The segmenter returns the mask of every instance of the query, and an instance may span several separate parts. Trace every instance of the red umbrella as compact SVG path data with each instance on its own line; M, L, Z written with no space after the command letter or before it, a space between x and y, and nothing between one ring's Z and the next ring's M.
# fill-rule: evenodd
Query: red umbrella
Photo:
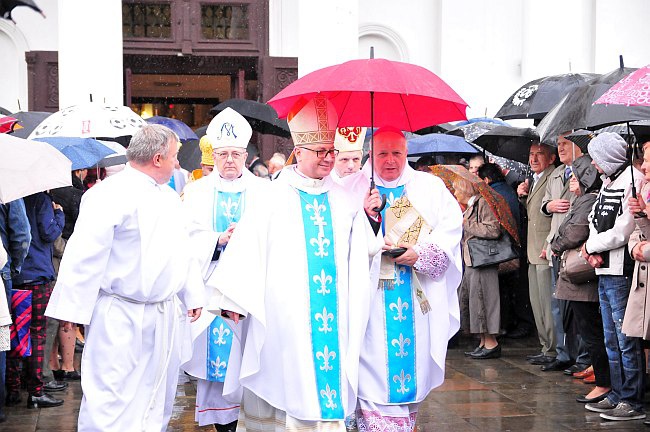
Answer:
M302 100L306 102L318 94L325 95L334 106L339 116L338 126L369 126L373 127L392 126L401 130L415 131L425 127L450 121L466 119L465 112L467 105L459 95L439 77L425 68L412 64L372 58L351 61L317 70L303 77L289 85L268 102L277 111L279 118L285 118L296 104ZM371 96L374 96L374 120L371 115Z
M632 106L650 106L650 65L640 68L628 75L613 86L594 102L594 104L606 104Z
M18 120L15 118L7 116L0 116L0 133L10 133L17 129L22 127L18 124Z

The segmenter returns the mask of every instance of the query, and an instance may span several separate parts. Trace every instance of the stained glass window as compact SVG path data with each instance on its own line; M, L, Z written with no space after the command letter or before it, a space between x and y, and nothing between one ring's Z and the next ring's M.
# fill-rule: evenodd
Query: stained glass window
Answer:
M122 8L123 38L149 38L168 39L172 37L172 31L171 26L172 22L171 7L169 3L123 3Z
M248 5L205 4L201 6L201 34L203 39L249 40L248 14Z

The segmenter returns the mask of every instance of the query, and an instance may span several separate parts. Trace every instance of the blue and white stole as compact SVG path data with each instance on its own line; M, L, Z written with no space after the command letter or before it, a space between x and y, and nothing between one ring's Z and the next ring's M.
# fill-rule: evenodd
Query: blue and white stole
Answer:
M416 366L415 311L414 307L415 301L411 284L412 268L408 266L395 264L395 270L394 289L380 289L383 296L384 308L387 361L387 382L389 391L388 398L388 403L406 403L414 401L417 393ZM376 186L380 193L387 195L387 205L382 211L382 233L385 234L385 213L395 201L401 197L404 191L404 185L393 188Z
M297 190L300 196L307 257L312 351L317 390L322 419L344 419L344 412L341 400L341 358L339 348L337 277L332 219L327 192L316 195Z
M217 382L224 382L233 339L233 330L225 320L220 316L216 316L213 320L208 328L207 343L207 367L206 380ZM238 222L241 217L243 210L243 206L244 192L217 192L215 188L215 194L213 202L213 228L215 232L224 232L232 222Z

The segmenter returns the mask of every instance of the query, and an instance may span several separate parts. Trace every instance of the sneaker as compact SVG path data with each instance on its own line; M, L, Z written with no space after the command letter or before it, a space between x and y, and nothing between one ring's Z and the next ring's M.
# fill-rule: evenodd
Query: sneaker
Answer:
M638 411L632 408L631 404L624 402L620 402L614 409L601 413L600 417L607 420L617 421L638 420L643 419L647 416L645 413Z
M597 403L587 403L585 406L586 409L595 412L601 413L606 412L612 410L618 406L612 403L607 397L601 401Z

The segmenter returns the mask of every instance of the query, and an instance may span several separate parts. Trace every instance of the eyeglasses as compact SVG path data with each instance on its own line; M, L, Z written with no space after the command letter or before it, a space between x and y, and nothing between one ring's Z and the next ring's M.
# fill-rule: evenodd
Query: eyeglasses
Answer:
M244 154L240 152L230 152L232 153L224 152L218 152L214 154L218 159L225 160L226 160L230 157L234 160L238 160L242 158Z
M311 151L316 153L317 158L323 159L327 157L328 156L332 156L336 157L339 153L339 150L335 149L324 150L315 150L305 147L299 147L302 149Z

